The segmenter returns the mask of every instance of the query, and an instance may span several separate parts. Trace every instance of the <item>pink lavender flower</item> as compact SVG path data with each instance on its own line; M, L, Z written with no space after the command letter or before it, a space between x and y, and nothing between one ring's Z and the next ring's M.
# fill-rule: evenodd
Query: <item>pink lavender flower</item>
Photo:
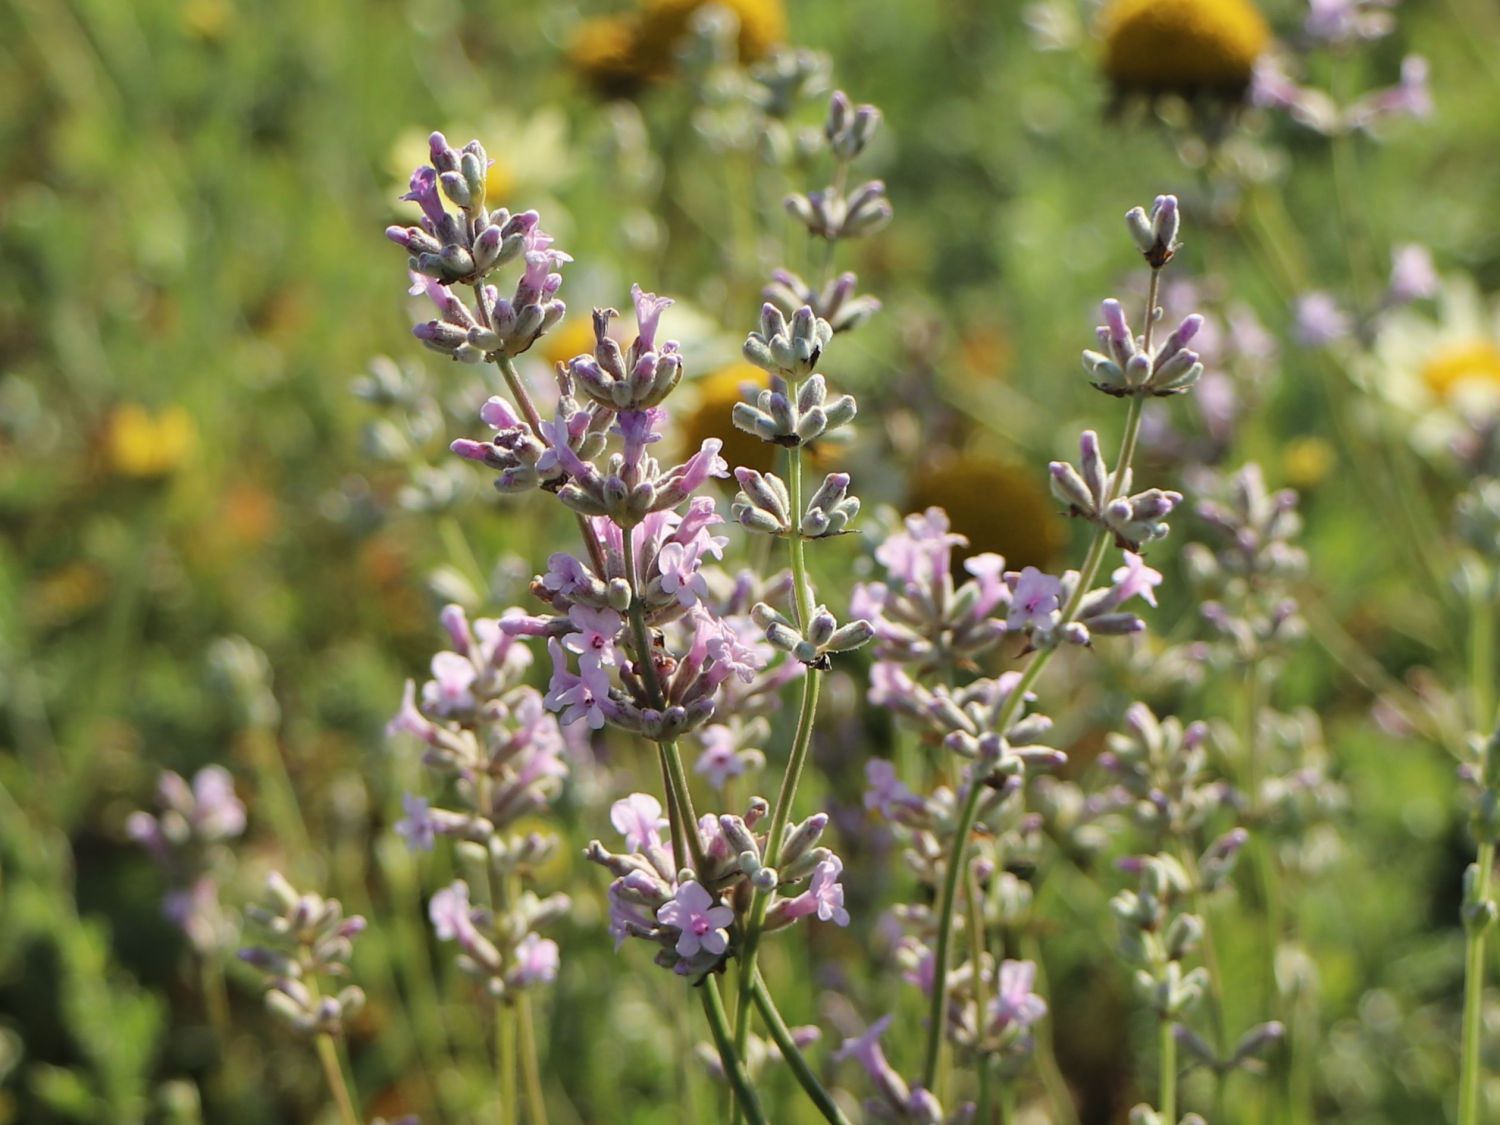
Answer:
M1429 84L1429 66L1425 58L1412 55L1403 59L1399 82L1393 86L1365 96L1350 106L1345 115L1349 127L1353 129L1368 129L1387 117L1404 116L1420 119L1430 117L1434 109Z
M851 917L844 906L844 892L839 880L842 870L842 861L836 856L830 855L828 859L821 861L815 868L808 890L790 901L786 907L786 917L797 918L816 913L820 921L831 921L840 926L848 926Z
M1013 589L1006 625L1012 631L1034 628L1050 628L1060 607L1062 585L1059 579L1041 572L1038 568L1028 566L1021 571Z
M1303 346L1311 348L1322 348L1347 337L1352 331L1352 320L1331 294L1321 291L1316 291L1305 294L1298 299L1295 310L1295 336Z
M560 963L559 947L554 940L542 938L534 933L528 933L514 949L515 964L508 975L509 983L519 987L537 983L549 983L555 979Z
M694 771L705 776L714 788L722 789L731 778L740 776L760 758L756 751L740 749L734 729L724 724L712 724L702 729L701 736L705 746L695 763Z
M432 816L428 801L417 795L408 793L403 796L404 818L395 824L395 831L406 841L408 848L414 851L431 851L434 845L436 833L436 824Z
M569 725L583 718L593 730L602 728L605 722L603 702L608 696L609 683L601 668L582 664L583 676L569 670L563 646L554 639L549 641L549 652L553 661L553 671L548 692L544 698L546 707L561 714L561 724Z
M1115 604L1121 604L1138 595L1151 606L1156 608L1157 602L1153 588L1162 584L1163 578L1161 573L1147 566L1139 555L1126 550L1123 554L1126 564L1112 572L1111 579L1115 586Z
M1374 40L1389 34L1394 29L1394 20L1389 11L1396 0L1309 0L1309 11L1302 26L1309 37L1334 44L1348 43L1357 40Z
M675 947L679 957L690 958L702 951L716 956L724 953L727 947L727 933L725 928L734 921L734 910L721 904L700 883L689 881L679 886L673 899L660 907L657 913L657 922L681 931Z
M611 609L597 609L575 604L569 611L568 618L575 628L574 632L564 635L562 642L566 649L580 656L580 665L586 672L617 664L614 642L620 632L623 622L619 613Z
M1432 298L1438 293L1439 281L1430 251L1417 243L1398 246L1394 252L1387 299L1393 305L1407 304L1413 301Z
M1048 1010L1045 1000L1033 992L1036 966L1032 961L1004 960L1000 966L998 990L988 1009L995 1031L1004 1031L1013 1027L1023 1031L1045 1016Z
M863 797L864 808L877 811L885 819L895 819L899 807L912 801L914 794L899 778L894 763L886 759L872 758L866 762L866 781L869 786Z
M422 686L422 702L424 711L437 716L446 717L471 711L477 703L471 690L477 675L473 662L465 656L453 651L442 651L432 656L431 665L433 679Z
M625 838L626 846L632 850L660 849L661 845L660 831L668 826L668 820L662 816L662 806L654 796L644 793L635 793L615 802L611 808L611 823Z
M436 742L438 737L438 728L420 712L416 703L416 686L414 681L408 680L405 685L401 705L397 713L387 724L386 733L389 738L401 733L409 734L431 744Z
M457 941L461 946L468 944L479 935L472 919L468 887L464 881L457 880L450 885L434 893L429 903L429 918L438 939L442 941Z

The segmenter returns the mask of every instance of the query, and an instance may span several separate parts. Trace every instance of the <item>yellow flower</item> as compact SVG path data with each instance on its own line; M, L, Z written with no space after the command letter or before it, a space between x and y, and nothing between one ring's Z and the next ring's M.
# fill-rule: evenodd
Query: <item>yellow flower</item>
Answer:
M574 71L602 96L607 98L627 96L634 93L653 76L647 72L646 62L637 51L640 33L637 20L630 16L607 16L584 20L575 29L567 50L567 59Z
M723 441L722 455L732 469L743 466L762 472L774 471L778 463L780 448L732 426L731 415L734 404L744 399L739 389L747 382L763 388L769 382L764 371L746 362L740 362L719 370L697 381L694 387L698 400L697 406L682 418L681 430L684 456L699 449L704 440L717 437Z
M1101 13L1099 27L1105 45L1104 69L1118 90L1149 94L1170 93L1219 96L1238 101L1248 88L1254 64L1269 43L1270 31L1264 18L1250 0L1112 0Z
M604 97L624 97L638 92L643 86L665 80L674 70L677 49L690 28L693 14L711 0L643 0L636 11L626 15L591 18L578 24L566 53L571 67ZM786 39L787 14L780 0L714 0L734 14L738 22L739 57L744 62L758 61Z
M968 537L969 547L960 557L989 552L1003 555L1009 568L1020 569L1030 565L1047 570L1063 543L1063 527L1056 504L1034 473L998 459L975 455L963 455L920 468L912 484L906 511L920 511L935 505L947 511L953 531Z
M1328 441L1315 436L1303 436L1291 440L1284 449L1282 459L1282 469L1287 482L1291 487L1303 490L1313 488L1326 478L1335 461L1335 451Z
M1355 375L1376 399L1385 401L1404 420L1414 446L1427 453L1438 454L1478 424L1500 417L1500 305L1489 306L1469 279L1446 278L1441 282L1436 317L1413 305L1393 311L1382 319L1371 350L1354 364Z
M786 12L780 0L712 0L717 5L733 13L739 25L739 53L742 61L751 62L762 58L785 39L787 31ZM663 51L669 64L678 43L689 30L694 13L711 0L643 0L640 9L640 24L642 39L648 50Z
M537 346L538 353L551 365L566 362L580 355L593 353L595 343L595 336L591 317L581 316L565 320L560 327L542 337Z
M116 472L127 477L152 478L166 476L180 467L196 446L196 430L190 415L181 406L173 406L154 416L140 404L127 404L117 408L108 421L106 449L109 465Z
M1465 384L1478 383L1500 389L1500 348L1489 339L1475 339L1453 343L1438 349L1421 368L1420 377L1429 390L1438 398L1446 402L1452 400Z

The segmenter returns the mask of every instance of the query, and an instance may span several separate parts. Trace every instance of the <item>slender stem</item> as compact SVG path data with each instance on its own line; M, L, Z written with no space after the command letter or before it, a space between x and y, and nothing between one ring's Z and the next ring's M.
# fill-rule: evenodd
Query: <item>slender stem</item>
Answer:
M743 1066L740 1055L734 1050L727 1018L715 979L710 974L699 988L703 1005L725 1074L735 1094L736 1102L751 1125L766 1125L767 1122L754 1089Z
M774 867L792 802L808 753L819 694L820 676L816 670L807 668L804 678L801 709L790 755L768 829L764 860L766 866ZM756 955L771 894L757 889L753 890L740 956L735 1032L735 1047L742 1054L748 1039L749 1017L752 988L757 978Z
M1479 1097L1481 1059L1480 1055L1482 1020L1485 933L1473 931L1466 936L1464 1004L1462 1022L1461 1062L1458 1125L1476 1125L1480 1122ZM1494 845L1482 844L1478 852L1480 900L1489 897L1489 875L1494 859Z
M769 991L759 973L755 972L752 981L752 996L755 1006L760 1012L772 1037L797 1080L826 1121L839 1125L848 1125L847 1119L832 1097L822 1085L797 1046Z
M764 864L774 868L782 839L809 751L816 713L821 677L817 669L808 666L804 672L798 722L767 833ZM756 957L770 894L757 888L752 891L740 954L734 1043L737 1051L743 1054L748 1040L752 987L757 978ZM805 628L812 614L812 595L807 573L804 541L798 529L802 512L802 451L799 445L788 450L787 467L789 504L794 526L789 542L795 608L798 624Z
M1168 1018L1161 1018L1159 1031L1160 1043L1160 1082L1159 1113L1164 1125L1177 1125L1176 1092L1177 1083L1176 1038L1174 1032L1174 1021Z
M534 403L511 358L501 355L496 357L495 362L501 373L512 396L534 434L540 436L541 419Z
M965 893L975 996L974 1000L976 1033L982 1043L986 1023L987 1001L983 968L986 937L977 875L972 864L967 864ZM991 1073L990 1058L981 1047L977 1058L978 1084L976 1121L983 1125L990 1115Z
M359 1125L360 1121L332 1036L325 1032L317 1035L315 1039L316 1049L329 1088L337 1107L341 1122L345 1125Z
M521 1051L521 1070L528 1111L528 1118L532 1125L546 1125L548 1118L542 1084L531 998L524 990L517 998L516 1003Z
M496 1029L495 1049L500 1101L498 1120L504 1125L514 1125L518 1117L517 1068L518 1056L515 1019L516 1015L513 1005L497 1002L495 1007Z
M934 958L934 978L929 1007L929 1025L922 1084L929 1090L934 1087L942 1050L948 971L955 901L969 838L977 818L980 800L985 790L981 777L972 777L955 831L952 850L948 855L937 918L938 929ZM1025 697L1052 657L1055 647L1037 652L1014 688L998 700L991 727L1003 734L1009 727ZM1104 507L1122 493L1139 435L1143 398L1131 395L1120 451ZM1107 529L1100 529L1091 545L1074 590L1060 616L1059 627L1072 621L1104 558L1112 533ZM1154 313L1158 287L1158 271L1153 271L1148 302ZM1153 314L1148 312L1144 346L1149 349Z
M1471 575L1471 586L1469 614L1470 624L1470 678L1472 721L1473 728L1483 736L1488 736L1496 722L1494 694L1495 670L1495 609L1492 599L1494 591L1494 577L1485 567L1483 580Z

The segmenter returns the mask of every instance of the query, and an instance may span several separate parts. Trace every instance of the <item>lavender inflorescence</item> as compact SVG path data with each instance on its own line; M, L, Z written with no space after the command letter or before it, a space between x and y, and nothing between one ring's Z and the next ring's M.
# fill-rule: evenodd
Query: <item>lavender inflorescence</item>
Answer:
M264 904L247 906L246 917L259 929L262 943L239 950L239 958L262 973L267 1008L277 1020L298 1034L342 1036L348 1021L364 1007L365 995L357 985L348 985L331 995L321 991L319 979L345 977L355 938L367 927L362 915L345 916L339 900L297 891L281 874L273 872L268 878Z

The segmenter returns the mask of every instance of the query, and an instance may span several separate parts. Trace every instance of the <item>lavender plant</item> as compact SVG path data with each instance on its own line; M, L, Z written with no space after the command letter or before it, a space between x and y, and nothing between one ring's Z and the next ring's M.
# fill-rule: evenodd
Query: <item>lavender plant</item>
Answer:
M358 915L345 916L340 901L297 891L281 874L274 872L268 877L265 904L247 907L247 917L260 931L262 943L239 950L240 959L257 970L264 981L266 1006L273 1016L295 1034L312 1039L326 1079L344 1125L353 1125L361 1120L336 1043L344 1033L347 1022L365 1006L365 994L357 985L348 985L332 994L325 979L346 976L354 939L366 929L366 920Z

